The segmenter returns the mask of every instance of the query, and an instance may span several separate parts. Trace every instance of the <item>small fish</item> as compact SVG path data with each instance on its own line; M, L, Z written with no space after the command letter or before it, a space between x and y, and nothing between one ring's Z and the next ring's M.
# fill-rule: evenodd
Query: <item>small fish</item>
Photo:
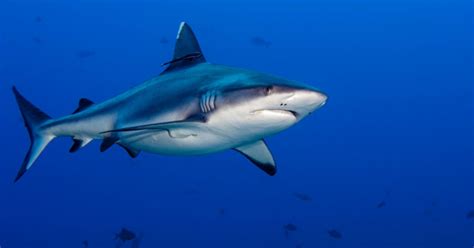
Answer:
M311 195L310 197L308 194L300 193L295 192L294 194L296 198L297 197L299 199L303 201L308 202L312 201Z
M163 44L168 44L169 42L167 38L166 37L162 37L160 40L160 43Z
M76 55L78 58L83 59L94 56L96 53L94 51L88 50L81 50L77 52Z
M40 38L36 36L32 38L32 41L37 44L41 44L42 42L41 38Z
M218 213L220 216L224 216L226 213L227 212L225 208L220 208L218 209Z
M289 223L285 225L284 224L283 228L285 232L285 237L289 238L288 237L290 232L298 231L296 230L298 229L296 225L291 223Z
M330 229L332 230L328 230L328 232L329 236L335 239L342 239L342 235L341 232L335 229Z
M131 231L125 228L122 228L120 232L116 234L115 238L116 240L120 240L126 242L124 241L129 241L135 239L136 235Z
M88 240L84 240L82 243L84 247L84 248L88 248L89 247L89 243Z
M35 22L40 23L44 20L43 19L41 16L36 16L35 18Z
M466 218L469 219L474 219L474 210L469 211L466 215Z
M291 223L284 225L284 229L290 231L295 231L297 230L297 226Z
M262 47L269 48L271 44L272 43L268 41L261 37L256 36L258 37L254 37L251 39L251 43L255 45L256 46Z
M380 208L378 209L383 208L386 206L386 202L384 200L380 202L377 206L377 208Z
M434 212L435 212L438 205L438 202L436 200L432 200L427 208L426 206L424 210L424 215L427 216L433 216Z

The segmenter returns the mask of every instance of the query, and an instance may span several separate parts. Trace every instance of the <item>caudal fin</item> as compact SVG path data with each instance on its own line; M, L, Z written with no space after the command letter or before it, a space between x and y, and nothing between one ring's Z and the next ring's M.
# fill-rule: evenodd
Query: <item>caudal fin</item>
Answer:
M41 129L41 125L47 121L51 119L49 116L36 107L22 96L14 86L13 91L14 94L21 113L30 138L30 146L19 171L15 179L15 183L24 175L26 171L30 169L33 164L47 145L55 137L51 135L44 134Z

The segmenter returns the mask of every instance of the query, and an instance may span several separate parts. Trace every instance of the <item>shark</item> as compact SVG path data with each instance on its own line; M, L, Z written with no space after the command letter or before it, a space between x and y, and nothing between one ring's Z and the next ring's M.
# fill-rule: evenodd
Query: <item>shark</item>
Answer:
M30 138L30 145L19 171L14 181L18 181L32 166L48 144L54 139L60 137L72 137L72 145L68 151L74 153L94 140L102 140L99 151L104 152L114 145L120 146L134 159L141 152L181 156L210 154L230 149L237 151L267 174L272 176L276 174L276 164L264 138L278 133L294 125L326 103L328 96L314 87L280 77L254 71L222 65L207 62L194 33L188 23L182 22L177 35L172 59L161 66L167 66L159 75L113 98L97 103L85 98L80 99L77 109L72 114L58 118L52 118L30 102L13 85L13 92Z

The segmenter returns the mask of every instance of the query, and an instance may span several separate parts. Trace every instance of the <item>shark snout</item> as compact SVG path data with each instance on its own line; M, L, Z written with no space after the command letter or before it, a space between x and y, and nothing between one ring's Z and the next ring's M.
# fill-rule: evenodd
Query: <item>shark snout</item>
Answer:
M298 115L306 115L321 107L326 103L328 96L322 92L315 90L304 89L300 89L293 92L292 96L282 101L281 106L285 107L293 112L298 113Z
M308 90L307 96L309 105L316 107L314 108L319 108L323 106L326 102L328 98L327 95L319 91L312 90Z

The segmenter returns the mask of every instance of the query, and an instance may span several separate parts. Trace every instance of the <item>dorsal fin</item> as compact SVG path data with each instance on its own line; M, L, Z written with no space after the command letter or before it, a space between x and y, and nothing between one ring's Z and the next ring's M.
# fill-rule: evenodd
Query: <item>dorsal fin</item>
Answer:
M198 42L192 30L189 25L182 21L176 39L174 54L172 60L162 65L168 65L168 66L163 73L190 66L201 63L206 62Z
M81 98L78 105L77 109L72 113L74 114L80 112L88 108L95 103L90 100L85 98Z

